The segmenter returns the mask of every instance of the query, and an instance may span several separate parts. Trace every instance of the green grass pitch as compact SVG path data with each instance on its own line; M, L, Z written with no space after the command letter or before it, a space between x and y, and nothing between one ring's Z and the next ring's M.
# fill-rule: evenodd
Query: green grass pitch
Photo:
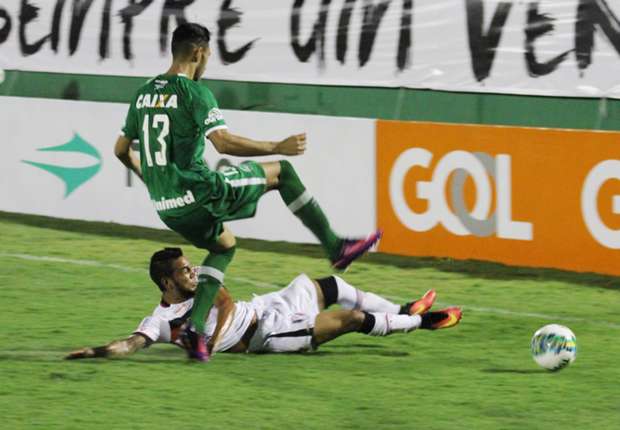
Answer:
M169 232L0 213L0 284L2 288L0 319L0 426L5 429L235 429L333 428L412 429L620 429L620 282L618 278L556 271L513 268L489 263L404 258L374 254L353 265L344 277L360 289L376 292L399 302L415 298L431 287L437 288L439 305L455 304L464 306L463 322L455 329L373 338L358 334L346 335L310 354L260 355L217 354L208 364L188 363L182 350L170 345L158 345L124 360L63 361L65 353L83 346L96 346L130 334L159 301L158 289L150 282L146 269L149 256L160 247L183 242ZM234 297L244 299L282 287L302 271L316 278L331 273L317 247L243 240L227 275L227 284ZM529 341L538 327L553 322L569 326L577 335L578 355L575 364L553 374L538 368L529 355ZM202 252L185 244L185 252L196 265L202 260Z

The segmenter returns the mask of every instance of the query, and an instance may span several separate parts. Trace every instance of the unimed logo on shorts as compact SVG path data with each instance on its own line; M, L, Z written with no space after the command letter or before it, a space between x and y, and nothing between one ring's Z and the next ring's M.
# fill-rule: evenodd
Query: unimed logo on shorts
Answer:
M597 272L620 275L620 269L616 263L620 254L620 151L618 145L620 133L383 121L377 121L377 203L378 225L386 231L379 248L384 252L416 256L435 256L496 261L510 264Z

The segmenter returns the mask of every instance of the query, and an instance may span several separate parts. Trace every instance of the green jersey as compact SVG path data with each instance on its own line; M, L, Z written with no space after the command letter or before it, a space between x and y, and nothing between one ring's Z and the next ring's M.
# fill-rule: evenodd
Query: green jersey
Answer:
M140 162L143 178L155 207L161 218L176 217L188 212L199 206L211 206L223 197L224 190L221 176L209 170L203 158L205 139L214 130L227 128L214 96L209 89L183 75L160 75L150 80L139 89L131 103L122 132L129 139L139 141Z

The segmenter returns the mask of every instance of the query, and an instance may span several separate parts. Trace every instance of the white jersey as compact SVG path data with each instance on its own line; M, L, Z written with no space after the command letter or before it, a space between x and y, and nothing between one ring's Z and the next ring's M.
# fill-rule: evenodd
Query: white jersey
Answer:
M134 333L143 335L154 343L172 343L182 347L179 335L183 325L189 318L193 303L193 297L180 303L174 304L169 304L163 301L157 306L151 315L144 318ZM251 323L256 312L252 303L237 301L235 304L233 313L230 322L220 337L220 341L216 347L216 352L227 350L239 342ZM208 341L215 331L218 311L214 306L209 312L205 326L204 331Z
M256 316L258 327L250 342L249 352L285 352L311 350L312 331L315 319L319 312L316 290L312 281L305 273L296 277L285 289L255 297L249 302L236 301L232 316L226 324L215 352L228 350L239 342ZM193 303L193 298L180 303L169 304L162 301L155 309L151 315L144 318L134 333L141 334L154 343L171 343L182 346L179 337L183 324L189 319ZM208 314L204 331L208 341L213 334L216 326L218 310L214 306Z

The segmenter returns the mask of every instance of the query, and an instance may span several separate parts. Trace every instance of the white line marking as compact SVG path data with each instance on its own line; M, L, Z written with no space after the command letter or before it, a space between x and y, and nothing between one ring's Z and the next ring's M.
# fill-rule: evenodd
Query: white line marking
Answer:
M576 317L570 317L528 312L518 312L497 308L479 307L467 305L457 305L450 303L435 302L434 304L440 307L459 306L465 311L471 311L492 314L539 319L544 319L556 321L563 321L577 323L593 323L603 325L611 328L620 329L620 324L617 324L606 321L599 321ZM393 296L383 296L391 300L406 302L409 300Z
M464 310L492 314L519 317L541 319L553 321L563 321L577 323L589 323L603 325L610 328L620 329L620 325L606 321L598 321L582 318L560 316L536 313L519 312L497 308L479 307L468 305L458 305ZM104 263L93 260L82 260L68 259L59 257L41 256L26 254L22 254L6 253L0 252L0 257L4 257L22 259L26 260L78 265L112 269L126 272L147 273L147 270L114 264ZM236 282L245 283L255 287L273 290L277 290L283 288L283 286L257 281L243 277L227 276L229 280ZM393 301L402 302L408 302L410 299L390 295L384 297ZM436 305L441 307L453 305L436 301Z
M98 267L103 268L109 268L126 272L146 272L146 269L138 269L120 265L104 263L92 260L81 260L67 259L59 257L42 256L38 256L26 254L22 254L0 253L0 257L16 258L33 261L38 261L59 263Z

